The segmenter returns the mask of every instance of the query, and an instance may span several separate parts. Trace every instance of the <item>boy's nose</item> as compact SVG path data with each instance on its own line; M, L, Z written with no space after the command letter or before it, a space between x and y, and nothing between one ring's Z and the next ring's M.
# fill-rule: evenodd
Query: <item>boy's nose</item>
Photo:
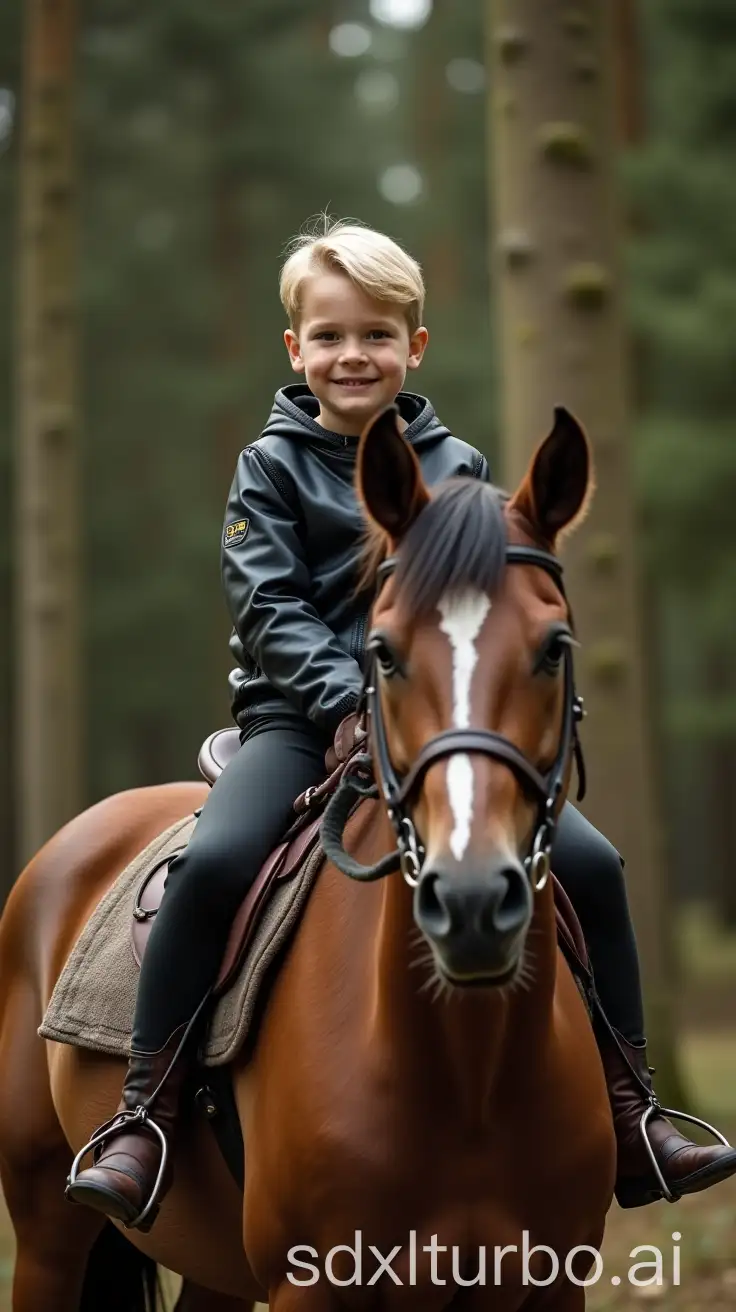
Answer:
M365 349L362 344L346 342L343 346L340 356L341 360L353 363L353 362L360 363L367 360L367 355Z

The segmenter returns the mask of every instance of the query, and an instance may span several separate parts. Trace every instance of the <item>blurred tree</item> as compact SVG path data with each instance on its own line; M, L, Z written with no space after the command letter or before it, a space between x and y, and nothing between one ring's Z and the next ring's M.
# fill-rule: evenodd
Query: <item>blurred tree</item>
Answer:
M445 420L487 455L495 469L498 446L497 384L490 309L491 291L488 264L488 196L485 173L485 97L486 71L482 61L483 11L473 0L463 0L455 5L435 4L427 25L416 34L413 53L406 76L412 79L410 138L423 188L418 204L407 215L410 225L410 245L421 253L428 290L428 323L431 335L427 364L419 390L427 389Z
M591 438L598 475L598 490L592 514L564 551L581 643L579 680L590 710L584 733L589 769L588 816L625 854L629 887L641 948L648 1022L666 1097L677 1094L667 961L660 929L664 912L654 831L655 790L642 673L635 520L626 428L627 385L619 271L620 231L615 169L614 27L605 0L591 0L569 7L551 6L543 0L492 0L487 11L492 75L491 121L494 129L496 210L494 248L499 277L501 349L505 391L503 428L506 483L514 485L523 474L533 447L549 428L554 403L563 402L582 420Z
M653 0L640 9L646 44L649 130L646 143L628 163L631 192L646 227L646 237L632 249L632 310L634 324L647 352L646 413L640 427L638 471L647 515L647 536L651 565L661 582L668 607L671 636L663 674L669 690L668 743L676 762L682 818L677 832L686 866L683 882L692 897L715 892L728 922L736 926L736 888L732 873L730 829L736 786L736 627L733 604L736 587L733 506L736 489L736 445L733 428L736 411L736 237L733 220L736 188L730 163L736 144L736 9L721 0ZM702 810L696 804L701 782L707 780ZM687 670L682 667L682 646L693 654Z
M672 908L677 902L676 857L677 843L665 818L671 810L671 767L664 728L666 711L666 688L661 673L666 656L664 648L664 591L660 579L644 551L641 562L641 584L643 603L640 609L642 641L643 687L648 713L653 754L654 838L662 881L662 896ZM618 158L643 146L646 133L645 91L645 67L638 0L618 0L613 12L613 82L615 94ZM629 427L635 433L648 399L648 344L638 331L629 329L625 336L630 392ZM624 233L627 245L630 237L643 238L647 228L645 216L625 191ZM673 920L668 919L660 926L669 977L673 980L678 979L679 963ZM646 541L646 521L640 525L641 541Z
M14 263L12 255L15 245L15 187L17 175L17 105L20 76L21 35L20 5L7 5L0 7L0 632L4 640L0 642L0 908L17 871L15 817L15 796L17 772L13 762L13 728L12 699L13 640L11 543L12 505L12 433L11 394L13 339L12 270Z
M82 704L80 678L78 431L76 376L75 178L74 173L73 89L76 34L75 0L30 0L25 9L19 235L18 418L16 506L17 620L17 747L20 765L19 812L20 855L24 861L81 808Z

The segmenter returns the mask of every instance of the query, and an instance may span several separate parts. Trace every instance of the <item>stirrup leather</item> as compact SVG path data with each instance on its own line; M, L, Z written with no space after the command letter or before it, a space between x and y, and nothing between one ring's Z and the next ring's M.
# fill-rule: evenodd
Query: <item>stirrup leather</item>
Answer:
M105 1142L131 1123L143 1124L158 1137L163 1151L157 1177L150 1198L135 1219L130 1222L122 1222L124 1228L130 1229L139 1228L156 1206L162 1189L168 1158L168 1146L166 1136L149 1114L145 1106L140 1105L134 1110L124 1110L103 1124L75 1157L67 1181L65 1196L72 1202L71 1190L77 1179L81 1163L89 1152L101 1148Z
M640 1122L640 1129L650 1162L664 1199L671 1204L679 1200L680 1195L673 1195L665 1180L647 1135L646 1128L651 1117L660 1114L666 1117L688 1122L704 1129L711 1134L724 1146L728 1148L732 1146L721 1132L704 1120L691 1114L664 1107L660 1103L656 1095L652 1092L648 1095L649 1105L642 1115Z

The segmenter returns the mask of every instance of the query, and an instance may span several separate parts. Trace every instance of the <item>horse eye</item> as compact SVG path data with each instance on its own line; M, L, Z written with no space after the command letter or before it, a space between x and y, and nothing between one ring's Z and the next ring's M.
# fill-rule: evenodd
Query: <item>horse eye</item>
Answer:
M552 640L545 652L542 663L544 668L552 672L556 672L562 662L564 655L564 645L559 637Z
M553 676L557 674L564 659L565 647L575 642L568 630L562 630L550 633L537 657L534 669L535 674L541 672Z
M387 678L391 677L397 673L398 669L398 664L395 655L389 646L386 643L382 642L376 646L376 654L378 663L382 674Z
M377 633L370 642L370 650L374 653L382 675L386 678L390 678L399 671L399 663L395 653L387 641Z

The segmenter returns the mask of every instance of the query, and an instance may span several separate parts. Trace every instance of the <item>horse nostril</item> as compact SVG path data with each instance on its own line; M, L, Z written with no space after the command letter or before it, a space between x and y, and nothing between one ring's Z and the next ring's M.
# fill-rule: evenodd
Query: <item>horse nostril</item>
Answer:
M422 877L415 891L415 913L424 930L433 936L440 937L449 933L452 926L452 919L445 901L440 892L440 877L437 872L427 871Z
M481 913L480 926L484 931L502 934L511 934L518 930L529 913L530 896L528 884L522 866L508 865L499 870L494 876L493 887L484 903Z

